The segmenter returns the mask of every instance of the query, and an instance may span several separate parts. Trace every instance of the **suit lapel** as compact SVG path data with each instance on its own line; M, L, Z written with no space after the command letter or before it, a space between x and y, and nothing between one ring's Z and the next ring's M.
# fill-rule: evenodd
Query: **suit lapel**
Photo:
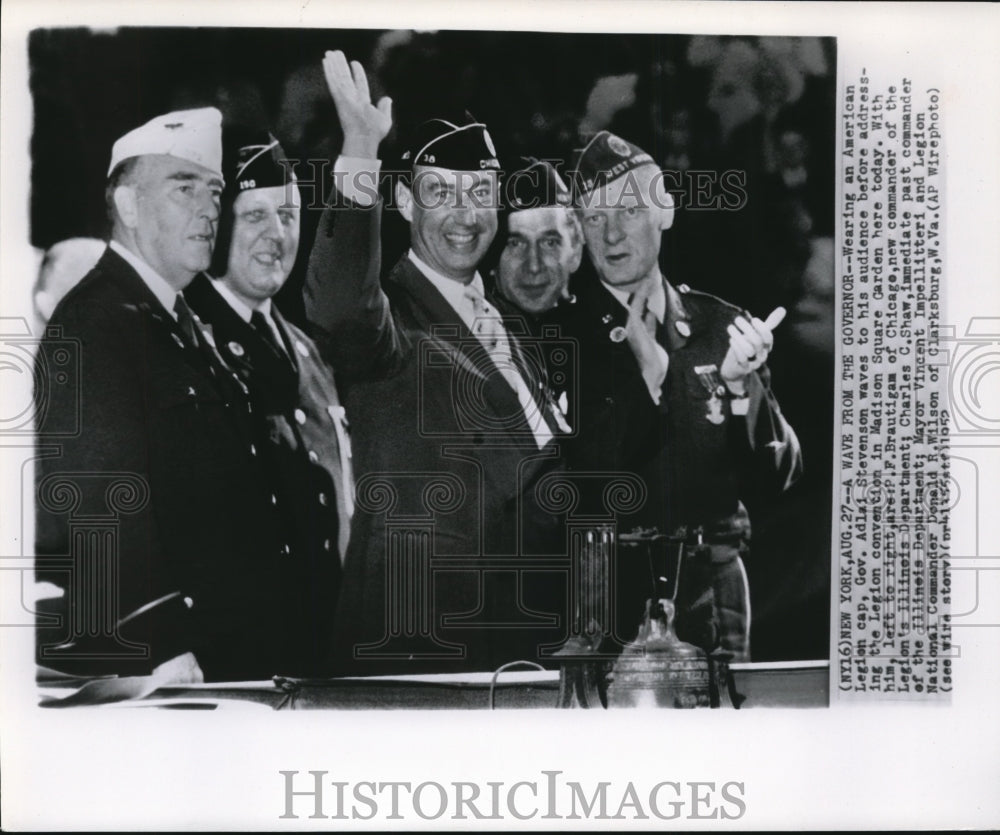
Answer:
M276 355L274 351L219 293L208 278L201 274L185 291L185 295L192 307L213 330L216 348L228 364L246 384L255 390L255 395L266 407L268 411L282 411L296 397L298 390L297 375L285 359Z
M300 368L300 357L296 341L289 328L287 322L272 301L271 310L271 316L275 324L280 335L280 339L286 351L293 368L298 372Z
M518 433L530 433L530 428L523 416L523 410L515 392L499 372L485 348L446 299L405 255L389 277L406 290L412 301L414 313L420 327L430 336L432 344L448 353L459 367L468 373L484 380L481 390L497 415L503 416L518 415L520 419L514 430ZM517 350L515 337L509 335L512 353Z
M628 317L627 309L596 279L580 289L580 303L590 312L589 321L597 336L615 342L625 350L630 350L624 339L624 333L615 333L616 329L625 327ZM666 300L666 309L663 325L658 329L657 338L661 345L671 354L684 347L692 340L697 338L700 328L698 317L691 312L684 303L683 296L663 277Z
M631 351L626 343L624 331L628 316L627 309L595 278L580 289L580 309L586 310L588 326L592 330L595 341L612 343L617 351Z
M684 304L681 294L668 282L664 279L667 302L665 321L666 331L666 348L671 354L687 345L688 341L696 337L698 329L698 323L691 315Z
M172 342L180 349L187 360L214 379L223 368L208 336L196 324L195 333L198 344L196 348L190 348L172 311L168 311L129 263L110 248L105 253L99 265L124 298L132 302L152 325L154 331L162 334L163 338Z

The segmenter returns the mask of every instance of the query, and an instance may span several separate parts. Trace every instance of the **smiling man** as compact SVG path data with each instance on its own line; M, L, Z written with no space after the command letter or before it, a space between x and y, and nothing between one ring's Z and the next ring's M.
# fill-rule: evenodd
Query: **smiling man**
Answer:
M184 292L191 306L212 329L219 352L248 388L254 406L256 446L267 467L281 529L278 583L273 589L272 606L282 651L275 672L303 675L321 675L329 658L342 561L347 549L354 495L346 422L331 369L324 363L310 338L286 319L271 301L290 275L299 249L301 198L294 174L278 141L266 131L234 130L227 144L226 165L227 184L222 199L219 234L210 271L213 279L200 275Z
M347 378L346 404L352 424L359 498L340 606L343 668L357 673L492 670L506 662L536 655L537 644L558 640L557 619L532 611L518 567L538 544L527 539L553 527L552 517L533 506L533 483L556 458L552 439L561 432L547 390L522 353L520 340L486 298L478 266L497 232L498 162L486 125L430 120L413 133L402 157L402 178L395 186L395 201L410 230L410 249L379 283L379 206L370 187L379 166L375 155L391 124L388 99L373 106L364 72L357 62L349 66L342 53L328 53L323 65L344 134L343 152L334 165L345 193L323 214L311 256L305 291L306 311L331 362ZM346 268L348 259L337 241L337 230L369 243L370 269L361 281ZM433 526L433 534L403 537L406 525ZM536 630L540 624L553 626L547 636Z
M214 107L165 114L127 133L113 145L106 192L112 227L111 243L96 266L56 307L39 353L40 409L38 432L42 449L38 469L36 540L39 577L62 587L65 593L48 608L62 620L40 619L39 662L73 672L157 673L161 680L255 678L272 675L276 655L267 605L279 556L280 527L252 436L250 406L243 389L214 349L211 339L180 293L211 261L222 192L221 115ZM58 349L78 346L79 378L67 379L58 362Z

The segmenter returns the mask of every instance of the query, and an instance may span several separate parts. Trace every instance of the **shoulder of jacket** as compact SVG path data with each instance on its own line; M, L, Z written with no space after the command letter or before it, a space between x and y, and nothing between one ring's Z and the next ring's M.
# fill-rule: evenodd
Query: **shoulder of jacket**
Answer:
M105 273L94 270L81 282L76 285L60 300L46 326L72 327L78 331L92 333L139 322L142 317L141 308L138 300L128 297Z
M734 314L740 314L744 312L741 308L715 295L702 291L696 290L685 284L678 284L675 288L680 295L685 306L699 307L708 312L716 311Z

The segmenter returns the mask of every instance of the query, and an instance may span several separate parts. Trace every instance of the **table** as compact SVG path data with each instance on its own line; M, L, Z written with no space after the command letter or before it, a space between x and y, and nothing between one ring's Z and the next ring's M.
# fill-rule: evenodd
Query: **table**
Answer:
M467 709L489 710L492 702L496 710L556 708L560 674L556 671L507 671L496 677L490 673L366 677L317 680L285 680L160 686L138 698L113 702L101 708L218 710L261 709L277 710L302 709L369 710L394 709L428 710ZM731 665L737 691L747 698L740 709L776 707L812 708L829 706L829 661L806 661L800 662L748 663ZM80 686L80 680L49 682L40 689L43 697L66 698Z

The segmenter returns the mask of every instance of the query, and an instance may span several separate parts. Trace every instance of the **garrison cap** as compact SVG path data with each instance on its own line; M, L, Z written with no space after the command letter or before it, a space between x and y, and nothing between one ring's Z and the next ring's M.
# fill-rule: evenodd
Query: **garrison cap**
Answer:
M282 186L297 179L278 140L267 131L233 131L232 136L227 136L226 174L226 191L234 195L249 189Z
M570 207L571 197L569 189L553 165L546 161L533 158L526 158L527 166L508 175L505 180L503 191L505 208L511 213L535 208L558 207Z
M222 176L222 161L221 112L214 107L207 107L173 112L158 116L122 136L114 143L107 175L110 176L118 165L128 159L145 155L167 155L190 161Z
M615 180L641 165L654 163L653 158L637 146L607 131L599 131L576 156L573 174L574 200L578 202L582 196L599 188Z
M401 156L402 163L411 168L415 166L432 166L461 171L500 170L500 165L493 142L484 124L475 122L461 126L442 119L431 119L419 126L412 136L407 149Z

